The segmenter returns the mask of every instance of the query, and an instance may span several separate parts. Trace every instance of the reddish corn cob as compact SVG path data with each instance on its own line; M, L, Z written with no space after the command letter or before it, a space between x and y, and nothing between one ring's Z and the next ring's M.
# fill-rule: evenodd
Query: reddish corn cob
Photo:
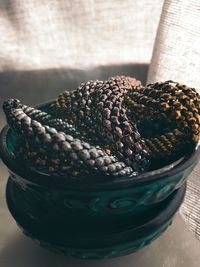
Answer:
M88 135L90 136L94 136L106 146L109 146L113 153L120 159L137 171L143 171L148 165L148 155L144 148L144 146L136 127L128 118L126 114L126 110L123 106L123 99L129 90L135 90L141 86L140 82L133 78L121 76L110 77L107 81L90 81L79 86L77 90L70 92L64 92L52 106L53 112L56 116L60 116L60 118L69 120L80 129L87 129Z

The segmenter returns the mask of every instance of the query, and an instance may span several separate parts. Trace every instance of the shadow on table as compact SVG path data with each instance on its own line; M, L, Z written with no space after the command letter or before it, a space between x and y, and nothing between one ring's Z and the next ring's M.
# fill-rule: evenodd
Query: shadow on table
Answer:
M52 253L46 250L41 248L31 240L20 233L17 229L5 241L0 243L0 266L5 267L80 267L145 267L149 266L154 267L168 266L175 267L199 267L200 255L199 253L200 249L200 243L192 237L191 233L189 232L180 216L177 216L175 221L171 227L158 239L149 246L134 254L118 258L108 259L110 260L93 261L69 259L64 256Z
M143 250L135 254L130 255L119 258L115 258L107 260L102 260L98 261L92 260L79 260L66 258L64 255L55 254L44 249L39 247L36 243L24 236L17 231L13 237L12 235L12 240L7 242L4 248L0 252L0 266L5 267L40 267L108 267L106 266L113 267L120 267L124 266L128 267L130 266L130 262L134 263L134 267L141 267L146 265L141 265L142 259L141 261Z
M9 98L18 98L25 103L29 105L36 105L43 102L56 98L58 94L66 90L71 90L76 88L80 83L93 79L106 79L110 76L117 75L129 75L135 77L145 83L147 75L148 68L147 64L125 64L123 65L117 65L101 66L94 68L84 70L74 69L52 69L29 71L7 71L0 73L0 107L2 106L3 101ZM0 108L0 128L5 122L4 117L2 114L2 109Z

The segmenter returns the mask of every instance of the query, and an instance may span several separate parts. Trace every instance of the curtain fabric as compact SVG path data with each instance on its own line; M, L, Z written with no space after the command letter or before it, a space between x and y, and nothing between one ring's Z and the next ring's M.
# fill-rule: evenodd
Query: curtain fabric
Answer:
M0 48L0 71L6 69L29 70L53 68L88 68L101 65L116 64L120 64L149 63L151 58L152 50L161 11L163 0L128 0L124 1L118 0L103 1L99 0L58 0L45 0L41 1L27 0L0 0L0 33L1 39Z
M200 0L165 0L155 42L153 54L148 77L148 82L153 82L159 80L173 80L181 82L194 87L200 90L200 14Z
M200 0L165 0L155 41L153 54L148 76L148 82L154 82L159 80L163 81L168 80L172 80L180 82L196 88L200 92ZM191 175L188 184L185 200L181 208L180 212L184 219L188 224L190 228L198 239L200 240L200 164Z

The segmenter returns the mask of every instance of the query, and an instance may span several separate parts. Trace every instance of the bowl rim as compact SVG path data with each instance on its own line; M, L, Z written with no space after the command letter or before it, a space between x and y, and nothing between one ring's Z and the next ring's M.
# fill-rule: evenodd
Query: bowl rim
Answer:
M195 164L200 156L200 141L196 144L192 152L188 155L174 162L159 169L151 171L148 171L133 177L111 179L100 181L94 182L90 180L86 182L84 178L83 181L73 178L64 179L65 176L51 175L34 170L22 165L18 164L14 159L8 149L7 144L7 140L8 136L11 132L10 126L5 125L0 134L0 156L5 165L6 165L12 174L20 176L21 178L30 183L56 188L57 186L62 188L77 190L77 191L110 190L130 187L133 186L146 185L150 184L159 180L163 180L163 177L169 179L193 165ZM37 106L37 108L42 106L49 105L52 101L47 102Z

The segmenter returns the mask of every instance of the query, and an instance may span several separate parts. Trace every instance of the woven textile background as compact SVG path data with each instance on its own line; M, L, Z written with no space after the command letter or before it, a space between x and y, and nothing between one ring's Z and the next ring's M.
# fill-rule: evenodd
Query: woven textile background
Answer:
M112 0L108 1L94 0L44 0L40 1L32 0L0 0L0 34L1 38L0 47L0 71L7 69L29 70L66 67L75 68L85 68L99 65L129 63L149 63L151 58L152 50L161 11L163 0Z
M156 39L155 42L154 50L148 78L149 81L164 80L172 79L195 87L200 90L200 14L200 0L166 0L164 5Z

